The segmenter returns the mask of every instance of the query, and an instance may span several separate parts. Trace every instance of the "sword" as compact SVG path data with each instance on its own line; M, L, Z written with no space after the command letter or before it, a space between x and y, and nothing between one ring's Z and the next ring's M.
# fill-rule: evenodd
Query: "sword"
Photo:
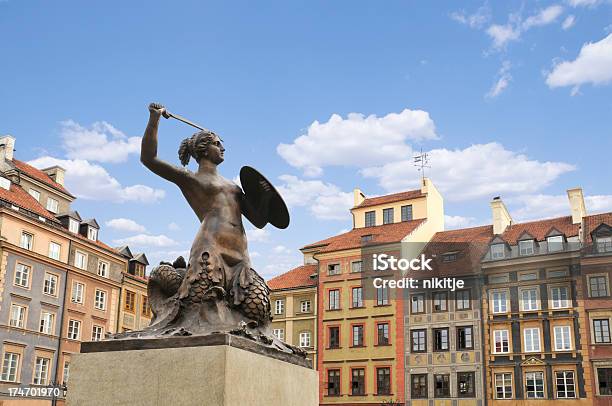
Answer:
M169 119L169 118L173 118L177 120L187 124L198 129L205 131L209 131L209 130L177 114L172 113L167 110L163 113L164 118Z

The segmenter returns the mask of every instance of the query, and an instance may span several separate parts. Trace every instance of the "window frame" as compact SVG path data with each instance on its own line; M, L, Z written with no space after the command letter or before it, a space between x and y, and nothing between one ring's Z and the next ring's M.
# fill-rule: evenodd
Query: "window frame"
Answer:
M86 286L84 283L76 280L72 280L71 289L71 303L76 304L83 305L85 300L85 296ZM80 296L78 292L78 287L80 286L81 287L80 294ZM77 292L76 297L75 295L75 291Z
M56 314L52 312L44 310L41 310L39 324L39 330L38 328L39 333L50 335L53 335L55 330L55 318ZM43 329L46 325L45 321L50 321L49 322L48 329ZM50 316L48 319L44 317L46 316Z
M450 384L450 374L435 374L433 375L434 379L434 398L447 398L451 397ZM442 387L443 393L439 393L438 391L437 382L438 384L437 379L439 377L445 378L441 381L444 385Z
M285 310L284 305L285 300L283 299L276 299L275 302L275 310L274 314L276 315L280 315L284 314Z
M46 270L44 274L43 285L43 294L52 297L56 297L57 299L59 292L59 282L60 278L57 274L47 271ZM47 286L52 286L53 284L53 289L52 293L51 291L47 292ZM48 276L52 278L48 280L50 281L54 279L54 283L49 282L49 284L47 284L48 279L47 278Z
M567 325L557 325L553 327L553 332L554 352L563 352L572 351L573 347L572 338L572 330L571 326ZM557 343L558 345L558 331L562 331L560 333L561 343L563 346L562 348L558 348ZM567 335L565 335L565 330L567 331ZM564 348L567 344L568 348ZM565 342L566 338L568 342Z
M23 249L30 251L33 251L34 247L34 239L35 235L33 233L23 230L22 230L20 238L20 242L19 246ZM25 239L24 238L24 237L30 237Z
M464 326L456 326L456 346L458 351L473 350L474 348L474 325L466 325ZM469 331L469 337L470 345L460 346L462 340L460 335L462 331ZM467 342L466 338L462 339Z
M50 240L49 244L49 248L48 257L55 260L60 261L61 259L61 249L62 245L56 242ZM57 247L57 256L52 254L56 251L51 249L53 246Z
M384 208L383 211L383 225L389 224L393 224L394 222L394 211L393 207L389 208ZM389 217L390 215L390 219Z
M596 319L592 319L593 337L593 342L596 344L607 344L612 343L612 340L610 326L610 318L598 318ZM600 325L599 329L601 332L601 340L598 340L597 333L598 329L596 325L598 321ZM603 321L606 324L607 340L605 339L606 335L603 330Z
M527 327L523 329L522 333L523 337L523 352L534 353L541 352L542 348L540 327ZM535 340L534 333L537 332L537 340ZM529 337L530 342L531 343L527 342ZM537 342L537 348L535 347Z
M366 378L365 367L350 367L351 376L350 385L351 391L350 396L366 396ZM355 374L356 370L362 372L357 376L358 380L355 380ZM355 387L355 383L359 384Z
M432 328L433 344L433 352L450 352L450 331L449 327L443 327L441 328ZM441 339L443 335L440 335L440 340L438 340L437 333L441 333L445 331L445 340ZM446 348L443 348L442 345L445 341L446 345Z
M413 216L413 205L411 204L409 205L405 205L401 206L400 210L401 216L401 222L410 221L412 221L414 217Z
M97 288L95 289L94 298L94 309L102 311L106 311L107 298L108 292L102 289ZM98 306L98 305L101 301L102 305L102 307Z
M75 250L74 261L74 266L79 269L83 270L87 270L88 260L88 254L84 252L79 250ZM82 268L79 264L78 259L76 258L83 257L83 261Z
M335 288L333 289L329 289L328 292L327 296L328 302L328 306L327 310L332 311L342 310L341 309L341 297L340 290L339 288ZM332 293L334 297L333 302L332 299Z
M350 348L360 348L365 347L365 323L356 323L351 325L351 339L350 344L351 342ZM356 329L359 334L356 335Z
M11 328L26 329L27 325L28 306L23 304L13 302L10 304L9 315L9 322L8 327ZM15 313L13 309L19 309L19 319L13 319L14 313Z
M457 395L458 398L472 398L476 397L476 376L475 372L471 371L459 371L456 373ZM466 376L471 378L470 391L462 394L461 391L461 376Z
M376 226L376 212L377 211L373 210L372 211L368 211L364 213L364 226L367 227L371 227Z
M493 340L492 346L493 354L510 354L510 333L508 329L495 329L492 334ZM498 334L499 332L500 344L500 351L497 350L497 338ZM505 352L504 349L505 347L507 347ZM505 340L505 345L503 344Z
M524 374L524 387L525 399L544 399L546 395L546 384L544 375L544 371L526 371ZM534 388L533 392L535 396L530 396L528 388L529 386L529 380L528 376L533 374L534 376L533 380L534 382L533 386ZM538 380L541 380L541 390L538 390ZM541 378L540 379L534 378L538 373ZM541 397L537 395L541 393Z
M13 285L22 288L26 289L30 289L31 282L32 268L30 265L23 264L23 263L18 262L15 264L15 268L13 280ZM19 284L17 276L19 272L20 276L19 279ZM25 279L25 283L26 284L22 284L23 279ZM24 273L26 278L23 277Z
M513 372L502 372L500 373L493 373L493 385L495 389L494 393L495 399L502 399L506 400L509 399L513 399ZM502 397L499 397L499 392L498 388L502 388ZM498 385L498 376L501 377L501 386ZM508 377L509 379L509 383L505 382ZM509 387L509 393L505 390Z
M518 241L518 246L519 256L525 256L534 255L535 253L535 240L533 239L524 239L526 240L522 240ZM528 244L530 245L524 249L523 245L525 245Z
M387 366L376 366L375 368L376 396L389 396L392 392L392 388L391 367ZM386 390L381 391L381 387L381 383L379 370L387 370L386 379L388 380L386 384Z
M75 340L80 341L81 337L81 332L82 322L81 320L73 319L69 319L68 324L67 333L66 337L71 340ZM74 337L75 333L75 329L76 331L76 337Z
M410 390L411 388L410 395L411 399L426 399L429 397L428 392L428 373L420 373L418 374L411 374L410 385ZM415 392L415 388L417 389Z
M554 394L556 399L572 399L576 398L576 384L575 371L571 370L555 370L554 373L554 385L555 389ZM563 385L564 391L563 389L564 396L560 396L559 383L559 374L562 374ZM571 383L568 383L568 373L571 377ZM574 387L572 392L572 390L568 390L568 386ZM570 393L573 392L573 396L568 396L568 393Z
M427 329L410 329L411 351L413 353L423 353L427 352ZM415 344L416 346L417 349L415 349ZM416 332L416 337L414 336Z
M471 290L469 289L460 289L462 290L457 290L455 293L455 310L459 311L470 310L471 310L472 306L471 305ZM467 299L465 298L459 298L459 294L467 294ZM463 306L467 301L467 307ZM462 306L458 306L461 302Z

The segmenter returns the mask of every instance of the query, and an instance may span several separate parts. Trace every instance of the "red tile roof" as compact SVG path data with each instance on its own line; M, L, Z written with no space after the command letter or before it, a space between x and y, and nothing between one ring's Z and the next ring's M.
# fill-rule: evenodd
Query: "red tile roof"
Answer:
M293 269L268 281L268 286L273 290L277 290L307 287L313 287L317 285L317 278L311 278L311 275L317 272L317 264L311 264L309 265L303 265Z
M578 236L580 227L580 224L573 224L571 215L563 217L513 224L506 229L501 235L503 240L512 245L516 244L521 235L526 232L533 236L537 241L541 241L545 240L547 234L554 228L568 237Z
M362 236L372 235L372 240L365 244L372 245L400 242L403 238L411 233L421 224L426 220L424 219L417 219L419 220L408 221L377 226L360 228L356 228L348 232L335 236L304 246L303 249L308 248L312 248L321 246L320 252L330 252L348 249L363 247Z
M612 227L612 212L607 212L609 213L604 213L592 215L584 216L585 229L584 236L586 242L588 243L592 242L591 234L597 227L603 223L607 224L608 226Z
M0 199L8 202L22 209L24 209L43 217L56 223L57 221L54 216L48 211L35 199L21 187L11 182L10 191L0 187Z
M429 242L432 243L475 242L483 242L488 243L493 236L493 225L484 225L486 226L481 226L437 232Z
M27 175L45 184L70 196L74 197L61 185L53 180L51 177L41 170L34 167L22 161L16 160L18 159L13 159L12 161L17 169L21 171Z
M420 190L413 190L371 198L366 198L362 203L357 206L359 208L368 207L378 205L391 203L406 200L413 199L426 196Z

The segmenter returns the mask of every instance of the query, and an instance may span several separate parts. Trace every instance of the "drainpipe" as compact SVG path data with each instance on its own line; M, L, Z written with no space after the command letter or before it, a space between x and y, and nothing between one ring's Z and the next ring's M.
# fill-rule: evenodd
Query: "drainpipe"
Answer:
M60 319L60 327L59 331L58 340L57 350L55 355L53 376L54 376L57 384L59 384L59 380L57 375L59 368L59 355L61 350L62 338L63 327L65 311L66 303L66 299L68 284L68 267L66 267L65 281L64 286L63 298ZM52 406L57 406L57 398L55 395L55 391L53 391ZM70 252L72 241L69 241L68 252L68 262L69 260Z

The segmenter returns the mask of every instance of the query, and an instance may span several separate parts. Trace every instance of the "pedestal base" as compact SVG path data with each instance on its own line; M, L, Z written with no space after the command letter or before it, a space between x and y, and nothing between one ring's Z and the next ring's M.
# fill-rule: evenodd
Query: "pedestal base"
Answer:
M231 340L237 337L230 337L227 344L168 348L138 349L114 351L102 343L101 352L95 352L94 342L84 346L87 352L74 356L72 360L67 402L68 406L109 405L169 405L244 406L275 405L318 406L318 376L315 370L283 360L240 348L243 339Z

